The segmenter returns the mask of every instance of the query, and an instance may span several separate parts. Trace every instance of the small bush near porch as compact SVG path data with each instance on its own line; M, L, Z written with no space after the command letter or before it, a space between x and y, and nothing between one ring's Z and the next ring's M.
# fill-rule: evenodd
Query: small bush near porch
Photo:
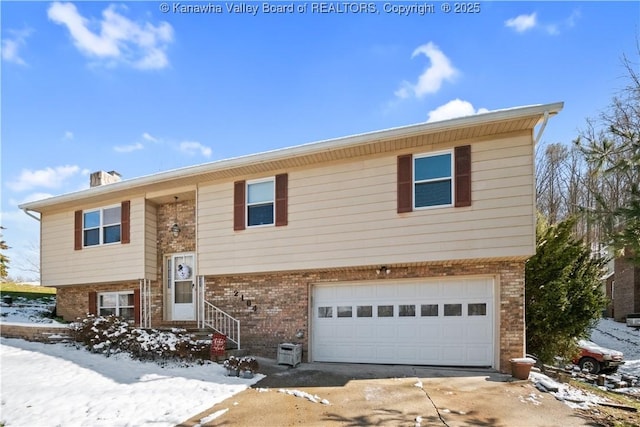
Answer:
M209 359L210 340L197 340L185 330L176 328L169 331L163 331L152 329L148 330L134 327L124 320L115 316L100 317L90 316L73 325L75 340L85 346L89 351L102 354L107 356L121 352L128 353L135 359L155 361L161 364L170 361L202 362Z

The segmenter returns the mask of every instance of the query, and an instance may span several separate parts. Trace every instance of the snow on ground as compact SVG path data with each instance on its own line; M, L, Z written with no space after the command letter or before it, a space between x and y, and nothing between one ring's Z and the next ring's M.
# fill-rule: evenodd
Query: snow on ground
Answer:
M47 317L52 311L55 306L55 295L34 300L30 300L22 297L13 298L13 304L10 306L2 302L0 308L0 323L27 323L50 324L57 324L58 322L51 318Z
M620 367L618 371L621 373L640 377L640 329L626 326L626 323L617 322L608 318L602 318L591 333L591 340L600 346L620 351L624 354L625 364Z
M188 366L168 364L163 367L155 363L135 361L125 354L118 354L106 357L69 344L46 344L1 338L0 343L0 381L1 387L0 426L87 426L96 427L155 426L174 426L249 387L265 376L257 375L252 379L228 377L224 368L214 363ZM4 303L0 309L0 325L8 323L44 323L38 313L44 310L40 304L7 307Z
M99 426L173 426L254 384L264 376L258 374L251 380L226 376L223 367L215 364L188 367L173 365L160 366L154 363L134 361L122 353L108 358L69 345L33 343L15 339L1 339L0 343L1 381L2 386L0 420L6 427L32 425ZM625 354L626 364L619 368L620 372L640 377L640 331L609 319L602 319L591 333L591 340L599 345L621 351ZM8 323L58 323L42 315L52 310L54 302L32 302L16 300L14 306L0 305L0 325ZM599 397L561 383L557 392L552 392L557 398L574 407L588 406L598 401ZM547 376L532 372L531 379L535 384ZM205 424L222 414L216 413L200 421ZM278 390L286 393L307 397L290 390ZM326 403L316 396L311 396L316 400Z
M573 409L586 409L598 403L607 401L607 400L593 393L588 392L565 383L558 383L553 380L544 374L532 371L529 378L531 382L535 384L538 389L544 392L548 392ZM536 394L532 393L529 400L536 404L537 398ZM555 387L557 390L547 390L544 386L544 384Z
M612 319L602 318L591 332L590 340L603 347L623 352L626 363L619 368L617 373L611 376L618 377L622 374L640 376L640 330L628 327L626 323L616 322ZM558 389L547 391L570 407L584 409L607 400L597 395L563 383L558 383L541 373L531 371L530 380L542 391L546 391L545 384ZM626 388L626 392L633 394L638 394L639 388Z

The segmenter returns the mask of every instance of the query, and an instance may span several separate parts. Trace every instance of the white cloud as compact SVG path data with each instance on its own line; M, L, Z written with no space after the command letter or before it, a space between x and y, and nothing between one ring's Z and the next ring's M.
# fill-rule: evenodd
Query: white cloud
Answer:
M403 99L413 95L418 98L421 98L428 94L436 93L441 87L444 81L452 81L459 72L455 69L446 55L433 43L430 42L415 49L412 55L412 58L422 54L429 58L431 65L418 77L418 81L414 84L405 81L399 89L395 91L396 97Z
M20 54L20 49L25 46L26 40L32 32L29 28L22 30L6 30L6 33L11 36L3 39L1 44L2 48L1 51L2 59L8 62L12 62L21 65L26 66L27 64Z
M70 141L74 139L74 135L73 132L69 131L65 131L64 135L63 136L63 140L66 141Z
M574 27L581 16L581 11L577 9L573 10L569 17L565 20L565 24L570 28Z
M141 150L145 147L142 143L138 142L133 144L121 146L115 146L114 149L116 152L123 153L127 153L139 150Z
M533 28L537 25L537 15L535 12L528 15L523 14L513 18L509 19L505 21L505 26L513 29L517 32L522 33Z
M559 35L564 30L569 29L574 27L581 16L580 10L577 9L572 11L570 15L566 18L564 20L553 23L541 22L538 18L536 13L532 13L528 15L523 14L505 21L505 26L513 29L519 33L523 33L529 30L536 28L552 36Z
M142 135L142 138L147 141L156 143L160 141L159 140L148 133L146 132L145 131Z
M443 105L436 108L428 113L428 118L427 122L432 122L467 116L484 113L490 111L482 107L476 110L470 102L457 99L455 99Z
M199 152L202 156L206 157L210 157L212 153L212 149L198 142L188 141L182 141L179 146L180 151L189 155L194 155Z
M102 11L102 20L97 23L82 16L73 3L54 2L48 10L48 18L58 24L66 26L76 47L84 54L90 57L104 60L107 65L119 62L125 63L135 68L142 69L158 69L166 67L169 63L166 53L168 43L173 42L173 28L168 22L162 22L156 26L148 22L141 23L135 22L118 13L115 5L111 5ZM91 29L99 27L99 33Z
M38 187L47 188L59 188L64 184L66 180L82 172L77 165L66 165L53 168L49 167L38 170L23 169L18 179L7 183L7 186L14 191L23 191Z

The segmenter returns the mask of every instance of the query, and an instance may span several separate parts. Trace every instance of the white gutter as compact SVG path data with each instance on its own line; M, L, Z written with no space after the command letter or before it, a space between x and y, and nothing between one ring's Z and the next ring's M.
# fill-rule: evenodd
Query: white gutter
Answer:
M543 118L543 122L539 131L536 137L535 138L534 145L535 147L538 143L546 127L549 117L549 111L545 109Z
M39 222L41 221L41 219L30 212L29 212L28 208L23 208L21 209L25 212L24 213L33 218Z
M262 163L315 154L367 144L380 141L450 130L499 121L522 118L545 113L545 125L549 114L556 114L563 108L564 102L558 102L549 104L528 106L492 111L480 114L430 123L422 123L315 142L253 154L196 165L140 177L52 197L47 199L26 203L19 206L22 210L29 209L33 210L57 204L76 201L88 196L97 196L127 190L146 185L164 182L179 178L185 178L211 172L245 166L258 163Z

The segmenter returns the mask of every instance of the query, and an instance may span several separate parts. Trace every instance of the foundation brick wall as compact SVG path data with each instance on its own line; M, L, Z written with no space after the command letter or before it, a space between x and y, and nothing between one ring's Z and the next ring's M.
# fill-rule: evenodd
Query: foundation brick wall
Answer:
M69 341L72 339L73 333L69 327L65 326L50 326L26 324L22 325L12 324L3 324L0 330L0 336L7 338L18 338L31 341L50 343L56 342Z
M304 359L308 353L309 317L309 294L312 283L365 280L393 281L398 279L465 276L472 275L495 275L498 279L499 304L500 332L500 370L506 372L510 369L509 359L523 356L525 352L524 295L524 262L484 262L463 264L444 263L411 267L392 267L390 275L378 276L374 268L330 271L314 271L234 276L206 276L207 300L240 320L242 346L253 354L276 359L277 345L282 342L302 343ZM295 336L300 330L305 334L300 340Z
M89 292L96 292L98 293L105 292L133 291L140 288L138 280L129 282L108 284L100 284L58 287L56 294L56 313L66 321L73 321L86 317L89 311Z

